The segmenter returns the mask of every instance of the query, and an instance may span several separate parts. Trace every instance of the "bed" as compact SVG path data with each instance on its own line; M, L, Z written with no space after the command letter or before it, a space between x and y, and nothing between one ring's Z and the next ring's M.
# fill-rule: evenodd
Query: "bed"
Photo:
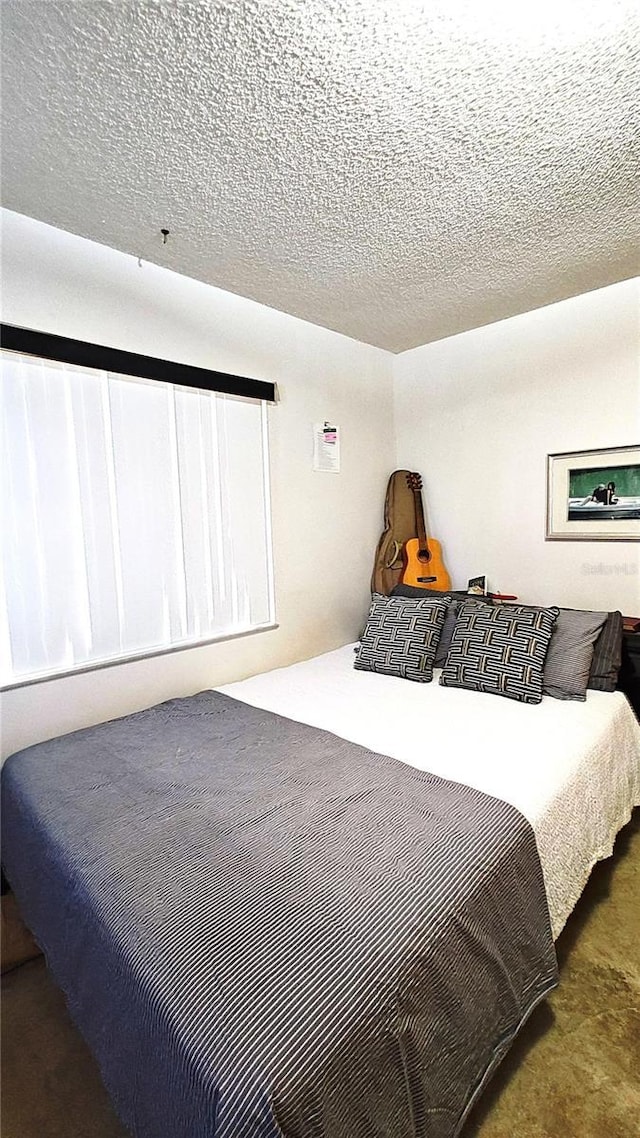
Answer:
M594 864L612 853L616 835L640 801L640 727L623 693L590 691L585 703L544 698L538 706L480 696L476 692L442 688L438 682L440 671L436 668L433 683L418 685L397 678L353 670L354 644L288 668L271 671L219 689L235 698L329 731L413 766L468 785L509 802L527 818L535 832L544 875L554 938L558 937L583 890Z
M438 684L421 684L354 668L354 644L321 656L31 748L8 760L3 772L3 862L24 914L96 1058L118 1111L137 1138L452 1138L531 1011L558 982L553 947L597 859L610 855L616 835L640 800L640 728L623 694L590 690L584 703L546 698L534 706Z

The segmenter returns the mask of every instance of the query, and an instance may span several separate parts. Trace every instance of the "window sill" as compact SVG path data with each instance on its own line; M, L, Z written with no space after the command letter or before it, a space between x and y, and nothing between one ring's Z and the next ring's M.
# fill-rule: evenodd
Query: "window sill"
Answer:
M166 647L156 647L107 659L38 674L25 676L0 684L0 692L10 691L25 687L130 663L185 651L241 638L276 629L280 626L274 622L238 631L204 639L184 642Z

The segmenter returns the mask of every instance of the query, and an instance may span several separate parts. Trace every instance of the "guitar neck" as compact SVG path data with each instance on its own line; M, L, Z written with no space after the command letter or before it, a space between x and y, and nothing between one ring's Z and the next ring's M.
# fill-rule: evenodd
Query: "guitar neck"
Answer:
M416 520L417 534L419 545L419 552L429 553L423 506L421 491L418 489L414 489L415 510Z

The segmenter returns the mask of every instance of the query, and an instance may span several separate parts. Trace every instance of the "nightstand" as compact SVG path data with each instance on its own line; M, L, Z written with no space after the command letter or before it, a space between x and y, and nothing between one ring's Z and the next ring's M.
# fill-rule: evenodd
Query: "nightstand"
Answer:
M618 690L625 692L639 720L640 720L640 631L624 630L622 640L622 660L618 683Z

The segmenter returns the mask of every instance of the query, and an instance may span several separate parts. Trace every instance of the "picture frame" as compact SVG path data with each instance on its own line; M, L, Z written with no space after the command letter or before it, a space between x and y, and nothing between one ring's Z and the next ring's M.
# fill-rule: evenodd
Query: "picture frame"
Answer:
M487 595L487 579L486 574L474 577L468 580L467 590L470 592L480 593L482 595Z
M546 540L619 541L640 541L640 445L626 446L547 455L547 487Z

